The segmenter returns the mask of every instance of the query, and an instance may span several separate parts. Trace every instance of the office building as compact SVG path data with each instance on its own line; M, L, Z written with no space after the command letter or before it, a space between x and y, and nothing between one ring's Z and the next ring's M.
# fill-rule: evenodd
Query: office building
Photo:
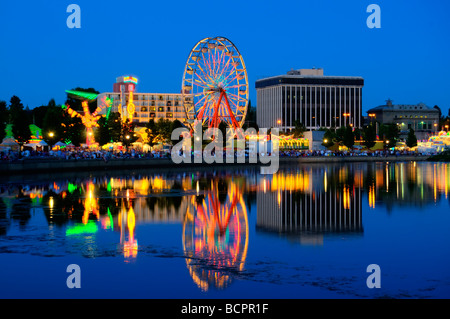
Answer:
M309 130L324 128L338 127L350 125L354 127L361 127L362 123L361 109L362 105L362 89L364 85L364 78L354 76L324 76L323 69L312 69L291 70L286 74L257 80L255 85L257 92L257 123L259 127L269 128L276 127L283 131L289 131L294 128L296 120L300 121Z

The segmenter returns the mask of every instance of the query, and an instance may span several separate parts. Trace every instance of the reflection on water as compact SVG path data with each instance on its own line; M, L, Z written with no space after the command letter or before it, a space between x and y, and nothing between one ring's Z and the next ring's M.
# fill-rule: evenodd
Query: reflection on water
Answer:
M193 281L201 290L206 291L213 287L224 290L238 274L244 270L252 239L249 235L249 228L255 227L257 232L281 234L302 244L323 245L324 236L343 233L362 236L364 232L362 213L364 206L373 211L383 206L388 213L396 207L412 205L419 207L435 203L447 198L450 187L450 165L443 163L357 163L346 165L312 165L281 168L276 175L259 175L257 170L199 171L192 173L174 173L146 174L121 177L91 177L44 182L3 184L0 189L0 253L13 252L36 254L43 244L37 240L29 251L10 240L1 240L20 234L33 232L39 225L29 224L32 216L41 216L45 218L47 232L43 235L49 243L53 237L58 244L44 248L42 254L49 256L80 254L88 258L102 256L122 257L125 262L135 262L144 250L138 243L140 237L146 234L139 231L139 224L178 224L182 226L181 245L188 272ZM248 215L256 204L256 222L252 226ZM100 235L108 233L117 234L111 237Z
M189 272L195 283L203 290L208 290L211 285L223 289L231 282L230 270L240 271L243 269L247 253L249 236L247 208L243 198L243 182L230 179L212 179L209 187L205 185L207 190L202 195L192 196L183 223L183 247Z

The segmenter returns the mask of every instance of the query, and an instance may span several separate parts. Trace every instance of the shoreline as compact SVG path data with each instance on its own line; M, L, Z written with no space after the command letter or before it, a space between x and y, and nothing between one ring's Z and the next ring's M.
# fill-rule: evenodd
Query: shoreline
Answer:
M0 163L0 174L4 176L20 174L35 174L65 172L98 171L141 169L189 169L203 167L234 167L238 166L251 167L269 166L270 162L268 164L254 163L215 163L211 164L201 163L188 163L176 164L169 158L158 159L152 158L128 158L126 159L112 159L106 162L102 159L76 160L46 159L28 159L5 163ZM398 156L376 157L351 156L345 157L312 156L312 157L298 157L293 158L285 157L279 157L279 165L292 165L316 163L338 163L361 162L398 162L421 161L426 161L431 156Z

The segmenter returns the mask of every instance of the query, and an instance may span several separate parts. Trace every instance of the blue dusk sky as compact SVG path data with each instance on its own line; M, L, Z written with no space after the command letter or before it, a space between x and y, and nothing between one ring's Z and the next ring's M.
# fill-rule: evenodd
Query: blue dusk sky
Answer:
M255 81L263 77L281 75L292 69L323 67L325 75L361 76L366 80L363 92L363 111L383 103L389 98L396 104L414 104L423 102L430 106L439 105L446 115L450 105L449 57L450 2L443 0L383 0L247 1L239 0L217 1L154 1L80 0L12 1L2 0L0 6L0 100L9 101L12 95L18 95L25 106L32 108L46 104L53 97L59 105L65 101L65 90L77 87L92 87L101 92L110 92L117 76L133 75L139 78L138 92L180 93L183 71L189 52L198 41L206 37L221 36L229 38L237 47L243 56L248 72L252 105L256 105ZM68 5L74 3L81 7L81 29L69 29L66 24ZM381 7L381 29L367 28L367 6L373 3Z

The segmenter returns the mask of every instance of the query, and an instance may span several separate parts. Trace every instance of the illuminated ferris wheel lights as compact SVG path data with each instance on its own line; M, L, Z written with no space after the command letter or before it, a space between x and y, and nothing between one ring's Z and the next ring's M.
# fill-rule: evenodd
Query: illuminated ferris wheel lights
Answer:
M246 114L248 102L248 81L244 62L242 57L237 49L232 42L225 38L221 37L203 39L197 43L192 50L187 61L185 71L183 78L183 88L184 100L193 99L193 103L185 103L185 109L189 120L198 120L204 125L211 127L217 127L222 122L236 129L242 126Z

